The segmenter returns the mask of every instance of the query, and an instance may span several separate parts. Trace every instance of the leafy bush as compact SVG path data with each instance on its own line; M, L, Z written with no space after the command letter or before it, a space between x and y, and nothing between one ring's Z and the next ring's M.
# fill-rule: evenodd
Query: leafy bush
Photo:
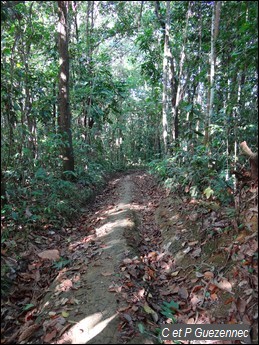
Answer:
M156 176L160 182L162 182L167 189L175 193L189 195L190 197L211 199L212 198L217 200L224 204L233 201L233 196L231 192L233 185L233 180L226 180L226 160L224 155L217 153L211 154L204 145L200 145L195 148L195 151L191 153L187 151L180 151L179 149L174 151L174 156L161 160L153 160L149 165L150 172Z
M94 163L88 165L86 169L77 171L73 173L74 181L63 180L55 174L48 171L42 167L38 168L35 172L26 176L26 181L23 185L17 178L16 175L10 173L7 177L7 190L9 201L2 209L2 215L6 221L10 220L17 225L43 224L49 222L53 224L61 224L68 220L73 220L79 213L81 209L87 202L98 187L104 184L104 172L101 165Z

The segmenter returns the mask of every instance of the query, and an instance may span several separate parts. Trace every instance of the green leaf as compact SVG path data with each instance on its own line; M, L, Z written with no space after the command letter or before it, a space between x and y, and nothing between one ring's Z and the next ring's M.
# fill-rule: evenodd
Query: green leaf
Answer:
M11 214L11 215L14 220L18 220L19 216L18 213L13 211Z
M177 303L173 300L172 301L168 303L168 302L165 301L163 302L164 306L162 307L172 308L178 310L179 308L179 304Z
M176 320L174 316L171 312L167 311L163 311L160 313L166 316L166 317L173 320L174 323Z
M142 335L145 331L145 326L144 328L143 324L139 323L138 326L139 331Z
M24 311L31 309L33 306L34 308L34 304L30 303L31 304L26 304L23 308Z
M184 109L187 113L188 112L192 109L193 105L191 104L189 104L185 106Z
M214 193L214 192L211 188L210 186L206 188L203 192L203 194L205 194L207 199L209 199Z

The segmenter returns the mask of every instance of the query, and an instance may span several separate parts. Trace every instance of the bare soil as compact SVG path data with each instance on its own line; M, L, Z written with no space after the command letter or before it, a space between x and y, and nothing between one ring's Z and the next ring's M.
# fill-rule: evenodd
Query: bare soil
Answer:
M55 343L62 344L120 344L119 333L121 319L118 311L125 307L125 303L118 298L118 292L121 292L119 265L123 259L129 256L134 257L137 253L137 246L139 237L137 225L141 217L139 204L144 204L145 197L142 191L138 189L135 181L146 178L142 171L113 179L104 193L98 197L90 212L99 221L92 232L89 246L97 246L92 258L88 261L86 270L77 277L80 282L79 288L75 289L71 284L58 295L59 300L63 298L67 301L76 301L77 305L70 308L68 320L72 327L59 338ZM49 292L45 297L43 306L47 306L45 302L54 300L57 296L55 291L59 291L65 281L76 282L76 274L68 270L65 274L58 277L52 285ZM154 343L150 338L139 335L130 342L146 344ZM51 302L47 307L43 307L42 312L54 309ZM74 260L73 267L81 265L81 254L78 262ZM85 218L85 227L88 227L88 218ZM88 209L86 215L90 213Z

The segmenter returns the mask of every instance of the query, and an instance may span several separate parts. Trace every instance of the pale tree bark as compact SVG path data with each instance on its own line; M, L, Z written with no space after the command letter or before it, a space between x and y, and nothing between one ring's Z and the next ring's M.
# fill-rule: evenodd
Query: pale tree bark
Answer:
M69 101L69 66L68 43L68 11L69 1L58 1L58 10L59 15L58 32L58 42L60 61L59 84L59 116L58 120L59 124L59 130L62 136L63 145L62 150L63 172L68 171L74 171L74 158L72 142L71 121L71 117Z
M186 59L186 50L187 36L189 19L191 14L191 2L188 2L188 9L186 15L186 20L185 27L183 35L183 42L180 56L179 67L177 78L175 78L174 59L171 60L171 83L172 105L172 118L174 123L173 130L173 140L177 140L179 136L179 106L184 94L188 81L188 76L186 76L186 79L183 85L182 81L183 73L183 69L184 63Z
M92 102L92 93L94 88L93 81L93 52L94 48L93 46L92 39L94 27L94 17L95 1L87 1L86 26L86 42L87 48L86 52L87 56L87 63L86 65L90 88L90 92L85 101L84 102L84 116L85 138L89 145L91 144L91 136L90 131L94 124L94 119L91 114Z
M165 28L164 45L163 68L163 84L162 107L162 118L163 132L164 154L166 155L168 151L168 118L167 120L168 112L168 92L169 70L171 54L169 44L170 22L170 6L171 2L167 0L166 7L166 19Z
M221 1L215 1L213 5L212 13L211 32L211 44L210 63L210 67L209 88L208 93L207 112L205 122L205 129L204 144L207 145L209 144L210 131L211 119L213 111L214 98L215 86L215 73L216 53L216 49L215 47L218 34L219 30L220 12L221 6Z

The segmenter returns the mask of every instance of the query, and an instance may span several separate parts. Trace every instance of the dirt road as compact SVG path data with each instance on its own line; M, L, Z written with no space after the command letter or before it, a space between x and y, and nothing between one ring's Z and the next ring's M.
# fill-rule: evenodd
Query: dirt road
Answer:
M77 308L71 308L69 319L69 323L76 323L56 342L59 344L69 343L74 344L83 344L87 343L96 344L114 344L121 343L118 337L120 328L121 320L118 311L123 310L125 304L118 298L121 288L119 279L120 275L120 271L119 266L123 259L130 257L134 257L137 253L137 244L139 241L138 224L141 220L141 211L145 206L146 199L138 185L138 182L144 179L146 175L142 173L133 173L111 181L107 190L97 200L96 205L93 210L95 218L99 220L95 227L95 232L92 238L91 244L98 245L94 258L89 263L85 272L80 275L80 288L76 290L71 289L69 293L66 290L66 297L78 303ZM140 336L131 341L131 343L153 343L151 339ZM75 261L73 266L78 266Z

